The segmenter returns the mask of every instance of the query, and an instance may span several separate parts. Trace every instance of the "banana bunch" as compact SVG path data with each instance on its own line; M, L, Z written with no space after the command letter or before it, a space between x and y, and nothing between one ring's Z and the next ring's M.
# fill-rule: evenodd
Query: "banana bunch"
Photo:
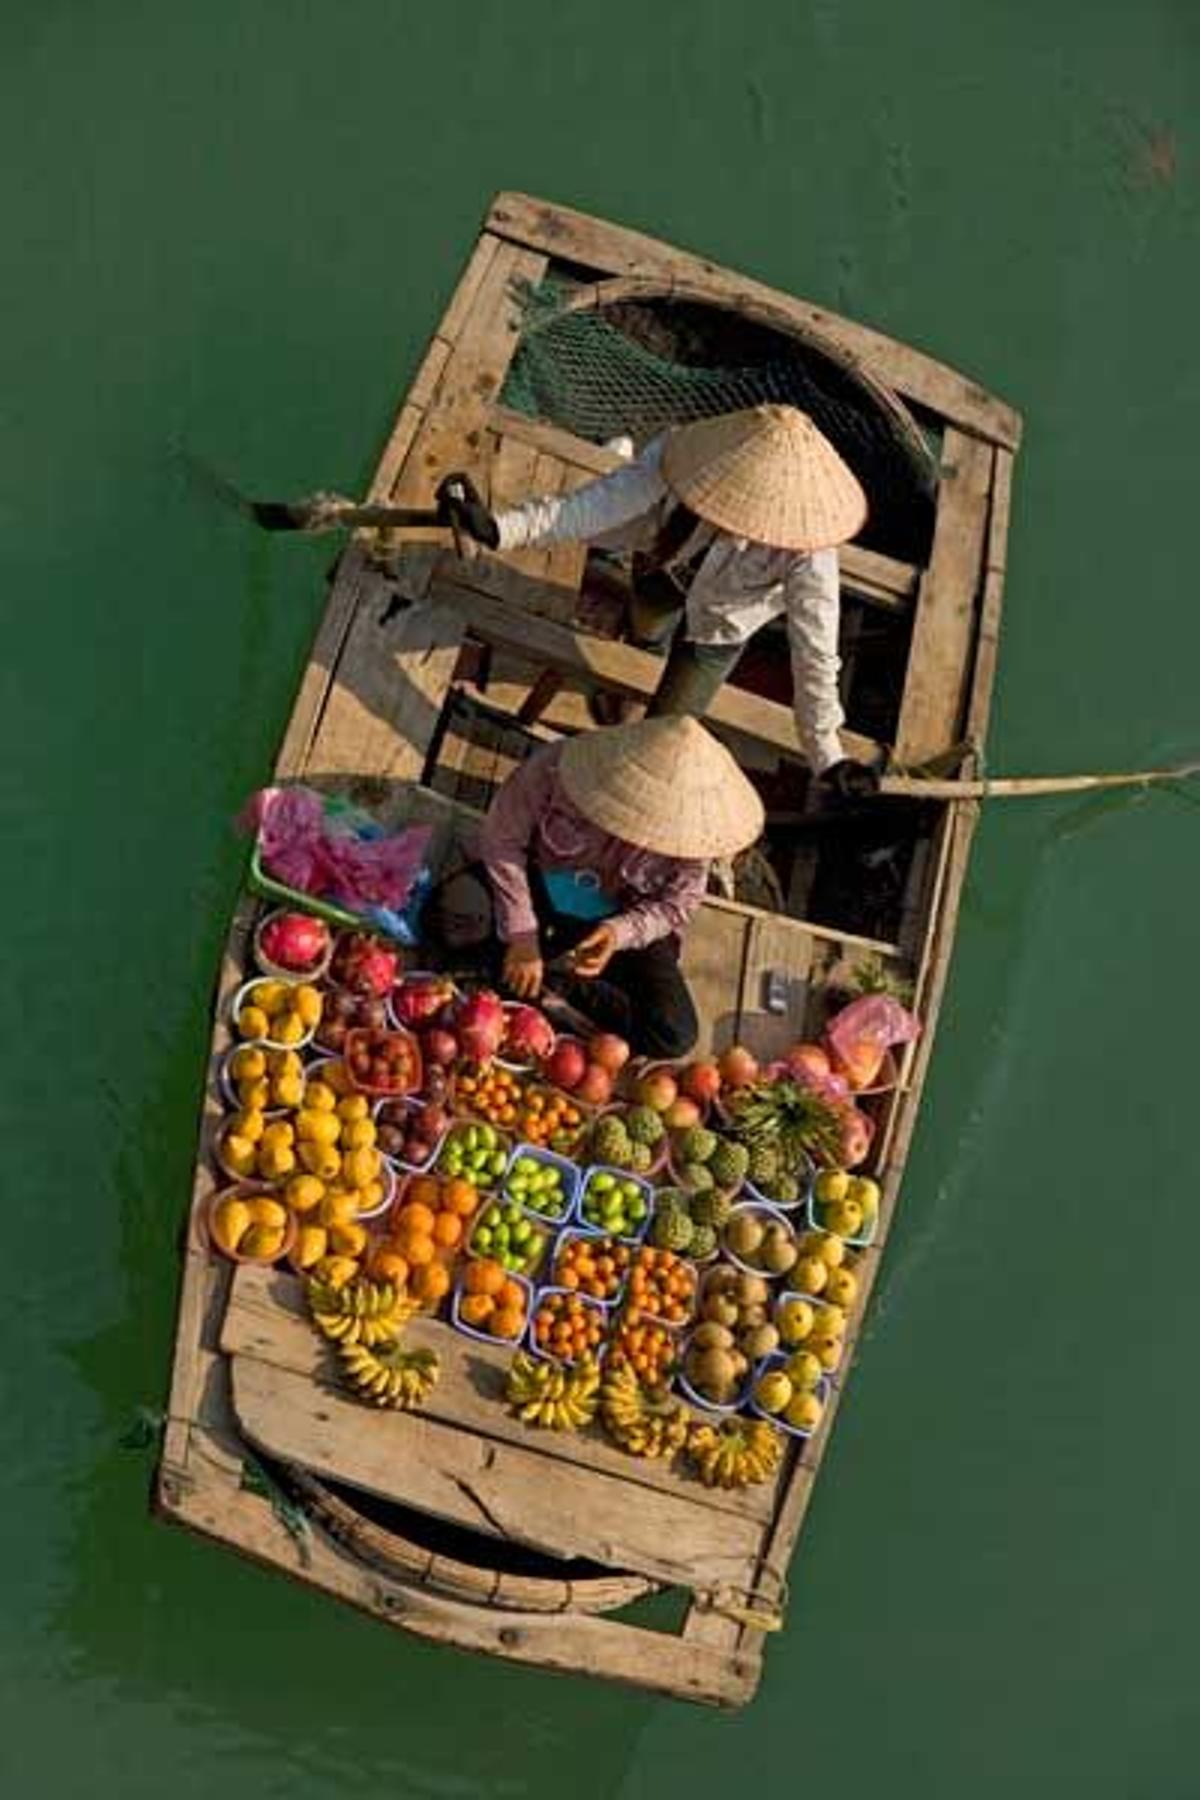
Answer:
M337 1349L345 1378L361 1398L378 1407L410 1409L420 1406L428 1397L439 1376L439 1360L436 1352L428 1349L404 1351L393 1342L376 1351L359 1342L338 1342Z
M379 1283L359 1278L338 1289L314 1278L307 1283L307 1299L314 1322L325 1337L337 1343L360 1344L370 1347L395 1341L418 1308L417 1303L402 1293L390 1282Z
M718 1425L698 1423L693 1426L687 1439L687 1452L705 1486L736 1489L768 1480L778 1468L783 1444L782 1432L763 1421L731 1418Z
M605 1429L618 1446L636 1456L669 1460L686 1443L689 1427L689 1415L684 1403L663 1389L643 1387L633 1370L620 1359L611 1359L606 1365L600 1396L600 1416Z
M506 1387L506 1398L523 1421L536 1426L559 1430L575 1430L590 1422L596 1413L600 1377L598 1363L591 1357L583 1357L573 1367L567 1367L534 1358L519 1351L510 1367Z

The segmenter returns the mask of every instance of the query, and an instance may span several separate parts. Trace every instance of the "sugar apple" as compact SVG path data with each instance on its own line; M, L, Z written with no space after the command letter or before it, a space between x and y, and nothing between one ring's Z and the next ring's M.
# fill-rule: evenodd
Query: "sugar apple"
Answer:
M660 1143L666 1129L660 1114L652 1108L645 1106L634 1106L625 1114L624 1123L628 1135L634 1143L653 1147Z
M745 1146L722 1139L717 1145L707 1164L718 1187L732 1191L740 1187L747 1174L751 1156Z
M646 1143L635 1141L630 1146L629 1160L626 1165L633 1173L644 1175L652 1168L654 1161L654 1150Z
M718 1246L718 1234L713 1225L694 1221L692 1228L688 1254L696 1260L704 1260L715 1252Z
M684 1187L695 1193L705 1192L714 1186L713 1177L708 1167L703 1162L687 1162L678 1170L679 1178Z
M684 1163L706 1164L713 1154L717 1146L718 1140L715 1133L702 1126L693 1126L683 1131L678 1139L677 1150L679 1158Z
M652 1221L649 1234L652 1245L657 1248L670 1250L681 1254L689 1251L693 1238L693 1228L691 1220L685 1212L674 1207L660 1207L656 1211Z
M595 1124L592 1134L592 1148L594 1156L600 1161L625 1167L631 1148L631 1142L624 1123L616 1114L602 1116Z
M732 1209L733 1202L730 1195L715 1188L696 1194L691 1209L693 1221L697 1225L718 1230L725 1224Z

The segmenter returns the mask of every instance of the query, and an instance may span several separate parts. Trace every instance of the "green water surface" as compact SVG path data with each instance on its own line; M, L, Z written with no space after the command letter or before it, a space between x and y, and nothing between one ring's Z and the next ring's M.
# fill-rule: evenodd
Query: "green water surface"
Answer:
M241 865L230 816L269 768L322 603L328 547L259 538L194 495L172 455L182 442L267 495L362 484L495 188L525 188L649 230L884 328L961 366L1024 410L992 766L1018 772L1141 766L1197 752L1195 534L1198 50L1195 6L1175 3L823 0L465 4L8 0L0 92L5 277L0 345L5 962L3 1403L0 1417L0 1791L28 1796L277 1796L712 1797L740 1793L1193 1800L1200 1459L1195 1410L1197 1199L1193 1100L1198 795L995 806L980 836L933 1079L880 1292L794 1568L794 1605L754 1708L736 1719L427 1648L147 1518L149 1462L116 1446L135 1407L163 1399L213 966Z

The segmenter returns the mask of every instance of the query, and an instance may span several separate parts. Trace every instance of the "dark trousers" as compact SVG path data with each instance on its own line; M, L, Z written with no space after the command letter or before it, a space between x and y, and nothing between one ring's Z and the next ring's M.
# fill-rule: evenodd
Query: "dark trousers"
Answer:
M536 875L531 884L539 920L539 935L547 968L547 986L601 1028L624 1036L635 1053L654 1058L676 1058L686 1055L696 1043L699 1026L694 1004L679 967L680 941L675 934L638 949L618 950L598 977L585 979L552 965L595 928L596 921L582 921L553 910Z
M645 579L636 585L631 610L630 640L639 647L666 653L666 664L657 688L647 708L648 716L685 714L701 718L740 660L744 645L701 645L686 638L685 595L665 577Z

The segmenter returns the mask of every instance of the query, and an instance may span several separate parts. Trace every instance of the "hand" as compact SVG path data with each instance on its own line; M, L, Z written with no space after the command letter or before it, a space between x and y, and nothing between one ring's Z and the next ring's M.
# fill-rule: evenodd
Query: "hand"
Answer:
M455 472L445 476L437 486L436 495L440 523L455 524L476 541L491 549L499 546L499 531L495 518L483 502L469 475L461 472Z
M584 937L575 947L572 953L571 963L572 973L584 979L594 979L600 975L617 949L615 934L609 926L600 925Z
M536 999L542 988L544 977L544 966L537 939L515 940L506 947L503 962L503 979L505 984L519 999L529 1001Z
M856 801L873 797L878 793L880 782L879 772L873 766L850 759L842 759L825 770L820 778L822 783L838 803L851 804Z

